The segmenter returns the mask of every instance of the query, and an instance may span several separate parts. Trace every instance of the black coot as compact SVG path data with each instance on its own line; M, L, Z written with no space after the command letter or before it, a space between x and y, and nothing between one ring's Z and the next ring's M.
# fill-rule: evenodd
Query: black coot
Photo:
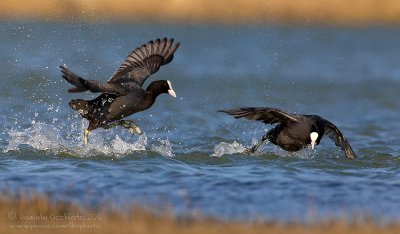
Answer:
M90 131L100 127L108 129L118 125L129 129L132 134L136 133L141 134L141 129L132 121L122 119L136 113L150 108L161 93L168 93L176 98L176 95L169 80L160 80L152 82L146 89L141 88L143 84L148 77L159 70L160 66L167 64L172 61L174 53L179 46L179 43L174 43L173 39L164 38L149 42L137 48L129 54L128 58L123 62L115 73L108 82L102 83L95 80L86 80L68 70L65 66L59 65L63 74L62 77L76 87L69 89L69 92L82 92L88 90L95 93L99 92L103 94L92 100L75 99L68 103L72 108L80 113L82 117L89 120L89 125L84 134L84 144L87 144L87 138Z
M262 121L266 124L277 124L274 128L268 131L262 138L257 145L245 151L245 153L253 153L267 140L274 144L279 146L287 151L294 152L311 145L312 149L319 143L324 134L328 135L345 153L348 158L356 158L356 156L350 145L336 126L329 121L317 115L308 115L292 114L273 108L259 108L249 107L230 110L219 110L222 112L232 115L236 118L243 118Z

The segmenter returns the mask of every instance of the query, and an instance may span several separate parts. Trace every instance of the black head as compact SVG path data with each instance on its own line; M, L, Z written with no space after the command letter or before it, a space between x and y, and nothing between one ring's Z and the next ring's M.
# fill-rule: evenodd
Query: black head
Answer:
M170 81L168 80L160 80L152 82L149 86L148 85L147 91L155 96L157 96L162 93L169 93L171 96L176 97L175 91L172 89L172 85Z

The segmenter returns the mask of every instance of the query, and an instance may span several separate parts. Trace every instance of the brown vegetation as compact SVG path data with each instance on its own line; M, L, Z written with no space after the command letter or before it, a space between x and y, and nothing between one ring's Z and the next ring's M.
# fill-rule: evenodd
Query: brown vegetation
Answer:
M187 23L203 23L256 24L264 23L303 24L360 25L379 24L400 24L400 1L394 0L297 0L204 0L199 1L193 0L115 0L111 1L103 0L37 0L33 1L17 0L1 0L0 5L0 18L7 19L18 19L51 21L55 20L104 21L114 21L133 22L144 21L148 22Z
M282 223L271 221L256 221L252 222L236 221L222 221L217 219L196 217L192 216L184 218L178 218L171 214L166 213L157 215L145 209L132 209L128 212L108 209L88 210L83 209L73 204L67 203L53 203L45 196L36 195L30 198L20 198L0 197L0 233L17 233L21 232L38 233L52 233L56 232L81 233L135 233L150 234L161 233L166 234L193 233L200 234L207 233L211 234L258 233L278 233L282 234L291 233L324 234L336 233L371 234L399 233L400 229L400 223L395 223L383 225L378 225L373 221L363 220L350 223L342 220L321 221L309 224L291 223Z

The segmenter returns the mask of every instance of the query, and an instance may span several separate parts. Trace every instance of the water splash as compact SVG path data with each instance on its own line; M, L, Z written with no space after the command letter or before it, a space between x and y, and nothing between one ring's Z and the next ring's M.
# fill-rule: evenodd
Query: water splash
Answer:
M303 159L312 159L316 156L317 152L316 151L311 149L312 148L306 148L299 151L293 153L289 153L283 150L281 150L280 155L282 157L289 157L287 156L295 157Z
M142 151L146 150L145 147L147 144L147 137L145 133L143 133L139 138L138 140L131 144L131 143L124 142L122 139L120 139L118 135L111 141L111 147L112 145L113 152L124 155L125 154L131 153L135 151Z
M99 134L93 135L90 144L82 146L77 137L71 137L70 135L76 136L76 134L70 132L63 134L63 129L58 128L53 125L39 122L34 122L29 128L21 130L12 130L8 131L10 138L8 145L4 150L4 152L15 151L19 151L23 145L27 145L37 150L46 151L57 154L62 153L70 154L81 157L95 156L100 154L121 157L136 151L144 151L147 144L147 137L144 132L137 140L132 143L124 142L118 135L109 143Z
M229 154L242 153L246 148L241 144L235 141L233 143L229 143L223 142L220 143L214 147L214 153L210 156L219 157L220 157L225 154Z
M42 123L38 122L33 122L31 127L21 131L15 130L10 130L9 134L11 138L9 142L8 146L4 151L6 152L19 150L20 145L29 145L34 148L38 150L56 150L56 151L65 149L65 146L69 144L59 135L59 131L56 127Z
M310 159L315 158L316 152L308 148L298 151L299 152L290 153L282 149L277 146L273 146L271 149L265 150L264 147L269 142L265 142L258 150L250 155L255 156L261 156L267 153L272 153L277 156L282 157L294 157L304 159ZM233 143L229 143L223 142L220 143L214 147L214 153L210 156L217 157L221 157L222 155L239 154L243 153L243 151L247 149L244 145L235 141ZM258 141L254 138L252 141L252 145L255 145Z
M164 140L160 139L158 140L159 144L157 145L153 145L151 148L151 150L156 152L164 156L169 157L174 157L175 155L172 150L171 144L168 139Z

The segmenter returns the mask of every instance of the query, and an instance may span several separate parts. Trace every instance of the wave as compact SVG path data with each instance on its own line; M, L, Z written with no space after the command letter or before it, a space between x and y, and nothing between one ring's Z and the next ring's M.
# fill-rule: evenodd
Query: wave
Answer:
M169 157L174 157L175 155L172 150L172 148L171 144L168 139L165 140L159 139L159 144L157 145L153 145L151 148L151 150L156 152L164 156Z
M235 141L233 143L229 143L223 142L220 143L214 147L214 152L211 156L217 157L221 157L222 155L239 153L243 153L244 149L245 150L247 149L241 144Z
M165 157L172 157L176 156L173 150L173 146L168 139L158 139L149 145L146 132L139 136L135 136L125 140L118 135L113 135L112 141L110 138L111 133L104 130L98 134L91 134L89 138L89 145L83 145L82 138L82 129L85 123L80 124L73 124L67 129L63 126L33 121L30 127L23 129L12 129L7 132L10 137L8 143L3 150L5 153L24 149L28 146L36 150L49 152L55 154L67 154L80 157L91 157L101 155L113 157L123 157L136 152L149 150L157 153ZM315 158L316 153L309 148L293 153L289 153L275 146L272 146L265 150L265 144L251 156L262 156L266 154L271 154L281 157L295 157L305 159ZM244 150L248 147L236 141L230 143L226 142L222 142L214 146L212 154L204 154L213 157L222 157L223 155L242 154ZM251 145L257 144L257 139L253 139Z
M261 148L250 156L262 156L266 154L272 154L279 157L294 157L304 159L310 159L315 157L316 152L308 148L292 153L286 151L276 146L272 146L271 148L267 150L263 149L268 142L266 142ZM247 149L247 147L240 143L235 141L231 143L222 142L215 146L213 154L210 156L216 157L220 157L224 155L243 154L243 151ZM255 145L257 142L256 138L252 140L252 145Z
M25 129L14 129L7 131L10 138L6 147L2 150L5 152L19 151L23 148L27 146L39 151L46 151L56 154L65 153L80 157L85 157L96 156L100 154L115 157L122 157L137 151L145 151L148 146L148 139L145 133L137 137L136 141L130 142L124 141L119 135L115 135L111 141L103 134L92 134L89 139L90 141L88 145L82 145L81 139L81 135L78 136L79 127L75 126L71 126L67 133L63 127L45 123L37 122L32 122L31 126ZM172 146L168 139L167 140L159 139L155 144L150 146L150 150L161 154L162 156L171 157L175 156L172 150Z

